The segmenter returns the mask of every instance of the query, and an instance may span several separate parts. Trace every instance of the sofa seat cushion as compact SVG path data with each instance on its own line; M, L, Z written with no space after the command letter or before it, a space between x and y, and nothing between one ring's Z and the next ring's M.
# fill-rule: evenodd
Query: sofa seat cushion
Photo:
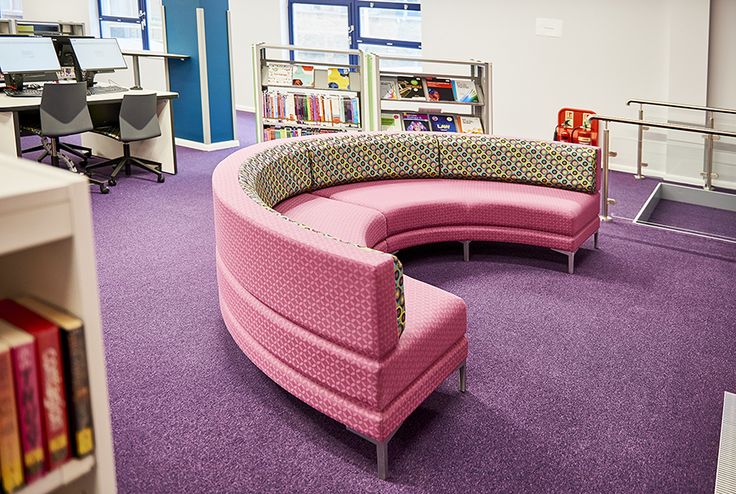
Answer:
M372 208L378 211L385 217L388 236L420 228L460 224L466 224L470 220L467 216L468 207L462 196L458 195L455 181L448 179L402 179L348 184L326 188L312 193L342 202Z
M575 236L593 220L598 217L600 198L599 193L589 194L548 187L502 182L462 180L458 181L456 193L462 196L468 205L471 224L508 227L545 232L568 236Z
M406 303L406 328L393 352L389 354L384 364L380 366L378 384L378 408L382 409L389 405L401 392L428 370L459 341L464 338L467 324L467 308L465 302L455 295L408 276L404 276Z
M462 225L499 226L547 232L569 236L574 236L598 215L600 197L598 193L589 194L554 188L514 183L472 180L434 179L417 179L413 180L396 180L348 184L315 191L314 194L344 203L348 207L356 205L377 210L385 217L388 236L425 228Z
M275 210L293 220L325 233L332 235L342 240L364 246L371 247L386 239L387 234L385 217L377 210L354 204L341 202L314 194L304 193L285 200L274 207Z

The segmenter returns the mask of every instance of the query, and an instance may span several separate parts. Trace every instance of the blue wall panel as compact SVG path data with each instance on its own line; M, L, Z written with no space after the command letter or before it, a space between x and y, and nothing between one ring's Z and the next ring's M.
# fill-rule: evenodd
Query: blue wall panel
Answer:
M207 62L208 97L210 112L211 141L215 143L234 139L232 116L233 101L231 93L227 20L228 0L162 0L166 9L167 41L168 52L183 53L192 56L188 61L169 61L169 70L171 90L179 93L179 98L174 101L175 128L176 136L193 141L204 142L202 123L203 119L201 102L202 92L200 85L200 62L198 52L196 14L196 8L204 8Z

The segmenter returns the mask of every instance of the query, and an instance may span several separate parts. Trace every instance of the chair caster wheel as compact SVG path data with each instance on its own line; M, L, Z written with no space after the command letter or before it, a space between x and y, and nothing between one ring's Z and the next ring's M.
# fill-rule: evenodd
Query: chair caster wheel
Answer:
M108 181L108 185L112 186L116 186L117 183L115 179L114 178L110 178Z
M165 181L165 176L163 175L158 175L157 183L164 183Z
M100 190L101 194L108 194L110 191L108 187L103 184L101 185L100 186Z

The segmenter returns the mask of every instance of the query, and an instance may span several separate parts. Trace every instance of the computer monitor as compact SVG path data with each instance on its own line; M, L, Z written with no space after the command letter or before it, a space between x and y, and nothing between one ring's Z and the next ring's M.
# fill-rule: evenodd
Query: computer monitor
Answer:
M4 74L33 74L59 71L60 67L55 48L51 39L47 38L19 36L7 37L3 35L0 39L0 71Z
M109 72L119 69L126 69L127 65L124 59L116 39L112 38L71 38L70 41L78 64L80 69L87 72Z

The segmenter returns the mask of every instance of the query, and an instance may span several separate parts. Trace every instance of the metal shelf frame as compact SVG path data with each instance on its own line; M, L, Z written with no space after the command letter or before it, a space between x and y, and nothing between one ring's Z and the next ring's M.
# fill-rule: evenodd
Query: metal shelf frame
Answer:
M371 89L372 113L370 117L370 130L380 130L380 116L382 111L389 110L384 103L408 104L419 105L423 111L436 105L439 113L444 105L453 105L466 108L470 111L463 112L459 111L458 114L476 116L480 118L486 134L493 134L492 63L476 60L455 60L400 56L387 56L375 54L368 54L366 63L368 71L368 85ZM397 76L409 76L421 78L433 77L455 79L470 79L474 81L479 91L479 103L474 103L401 99L381 99L380 90L381 77L395 77ZM386 61L409 62L422 65L422 71L381 70L381 64ZM439 66L447 66L464 67L465 74L447 74L441 70L426 70L424 69ZM397 109L393 111L402 111Z
M335 50L275 44L257 43L252 46L252 53L253 59L257 142L264 142L264 129L271 126L316 129L323 129L341 131L367 131L367 111L365 75L365 56L363 52L358 50ZM269 88L291 89L308 94L319 94L332 93L345 96L351 93L355 94L359 100L360 116L360 125L348 124L343 125L337 124L297 121L289 121L264 117L263 111L263 103L262 92ZM263 79L264 70L268 63L284 63L292 65L310 65L321 68L350 68L351 72L357 74L356 79L361 84L359 88L345 90L326 88L301 88L297 86L265 85ZM296 52L304 53L309 52L342 55L349 55L351 60L357 60L356 64L325 63L302 61L296 61L292 59ZM274 52L280 52L280 56L274 56Z

